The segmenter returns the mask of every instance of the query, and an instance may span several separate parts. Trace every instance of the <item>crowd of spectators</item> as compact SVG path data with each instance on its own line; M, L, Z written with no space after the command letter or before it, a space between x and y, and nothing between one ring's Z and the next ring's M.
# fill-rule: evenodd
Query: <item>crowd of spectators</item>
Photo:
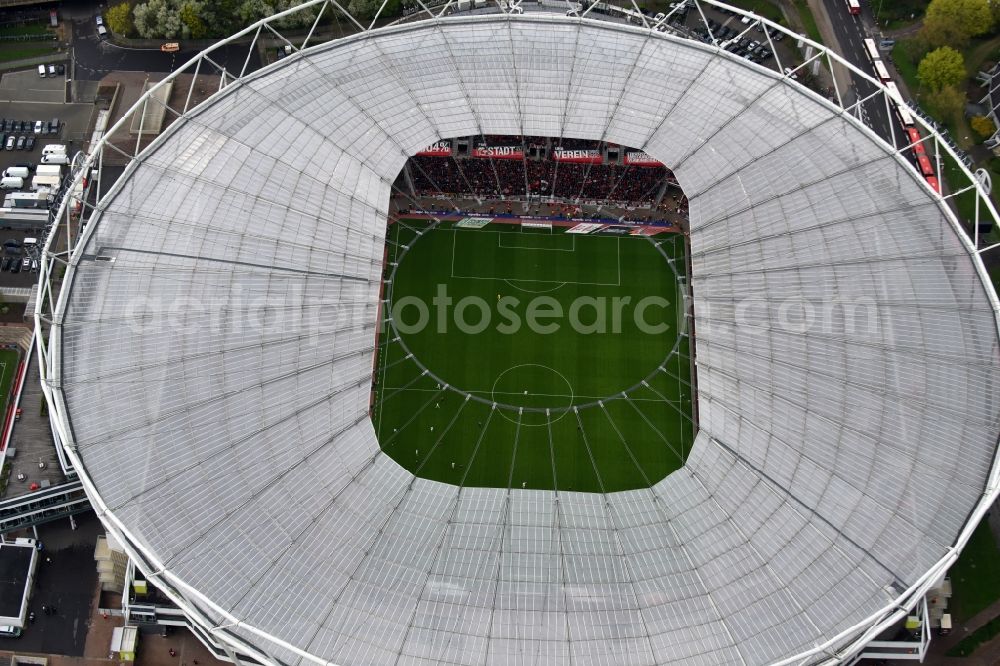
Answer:
M613 164L590 164L554 161L550 159L497 159L418 156L410 159L408 168L416 193L420 195L472 195L482 197L512 197L526 194L543 197L551 196L560 199L654 204L658 202L666 184L672 181L672 175L665 167L644 167Z
M552 138L552 143L553 147L560 147L566 150L594 150L600 148L601 143L597 141L581 139L567 138Z

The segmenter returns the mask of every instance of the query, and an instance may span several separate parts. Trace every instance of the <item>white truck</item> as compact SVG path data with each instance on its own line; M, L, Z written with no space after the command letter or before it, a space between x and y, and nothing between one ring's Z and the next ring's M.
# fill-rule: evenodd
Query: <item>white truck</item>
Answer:
M59 165L40 165L35 169L36 176L46 175L47 176L51 175L54 176L61 177L62 173L62 167Z
M44 192L15 192L9 195L5 201L5 206L9 200L9 207L20 208L47 209L49 206L49 201L48 190Z
M57 175L43 175L45 174L33 176L31 183L31 189L38 190L41 188L46 188L57 192L61 183L61 177Z

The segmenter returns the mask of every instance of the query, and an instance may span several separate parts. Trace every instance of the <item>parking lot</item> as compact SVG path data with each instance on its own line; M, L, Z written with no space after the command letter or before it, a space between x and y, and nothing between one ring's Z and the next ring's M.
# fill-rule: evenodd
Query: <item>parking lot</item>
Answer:
M31 259L37 262L39 249L36 245L24 245L24 238L33 238L40 239L36 232L15 230L0 230L0 261L0 286L7 287L29 287L37 282L37 263L31 264ZM25 259L30 260L26 269L24 265Z
M67 102L66 88L65 65L63 61L54 59L46 68L46 77L40 77L36 68L9 72L5 72L0 80L0 101L12 101L39 102L51 104L61 104ZM48 74L48 67L52 67L56 72L55 76ZM58 73L58 68L63 68L63 73Z
M44 241L46 231L44 221L37 224L32 220L25 222L16 220L17 215L6 212L46 207L46 201L36 202L20 201L16 205L6 197L15 192L30 193L37 166L43 163L43 148L49 144L65 144L68 160L89 134L95 110L92 104L63 103L65 84L63 76L41 78L35 70L4 73L0 83L0 172L15 166L27 167L29 175L22 179L22 187L0 190L0 203L5 204L0 212L0 288L27 288L35 284L38 278L37 271L38 246L24 243L24 238L36 238L40 243ZM55 205L59 198L54 197L49 200ZM68 168L62 168L62 176L66 175ZM10 182L4 182L4 187L11 187Z

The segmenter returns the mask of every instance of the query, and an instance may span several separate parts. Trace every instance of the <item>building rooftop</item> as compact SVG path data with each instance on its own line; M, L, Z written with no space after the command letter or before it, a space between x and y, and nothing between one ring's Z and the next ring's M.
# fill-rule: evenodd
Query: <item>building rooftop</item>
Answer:
M0 583L4 587L0 599L0 625L10 625L22 627L26 616L27 600L29 595L37 554L34 542L19 539L18 542L8 542L0 543Z
M448 18L381 30L308 49L228 87L171 125L104 197L70 268L50 342L57 363L48 368L61 430L102 518L138 560L220 635L274 661L358 663L769 663L789 659L821 660L860 640L939 574L988 489L1000 432L1000 350L994 293L966 238L907 160L847 113L778 74L702 44L632 27L562 16ZM459 487L415 478L381 453L368 412L384 234L391 185L407 157L440 138L483 133L567 136L638 146L673 170L689 199L701 430L685 466L648 489L608 494Z

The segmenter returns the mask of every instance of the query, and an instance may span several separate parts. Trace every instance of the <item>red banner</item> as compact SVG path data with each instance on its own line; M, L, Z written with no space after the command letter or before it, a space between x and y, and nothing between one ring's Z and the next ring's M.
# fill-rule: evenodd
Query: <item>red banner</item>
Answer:
M523 159L524 155L522 146L496 146L478 145L473 150L473 156L479 158L508 159Z
M553 151L553 160L559 162L587 163L594 164L599 164L603 162L603 158L599 150L565 150L557 146Z
M627 151L624 156L624 163L628 165L658 167L662 167L664 165L643 151Z
M443 157L452 155L452 150L450 141L439 141L428 146L415 154L418 156L436 156Z

